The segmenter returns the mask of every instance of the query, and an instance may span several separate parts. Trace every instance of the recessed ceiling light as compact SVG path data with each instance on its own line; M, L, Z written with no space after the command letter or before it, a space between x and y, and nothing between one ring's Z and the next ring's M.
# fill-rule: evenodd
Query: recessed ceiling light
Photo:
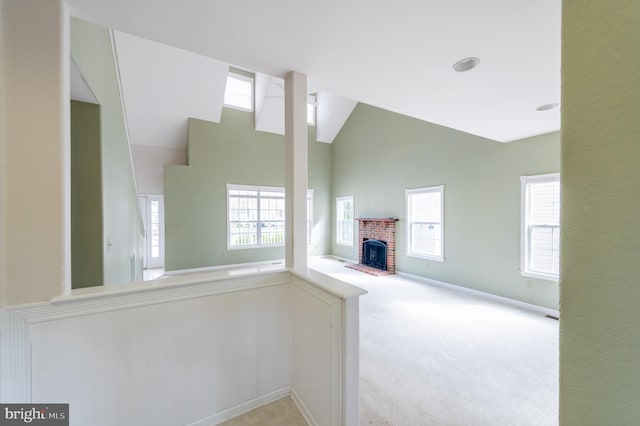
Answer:
M543 105L542 105L537 108L536 107L536 111L545 111L553 109L558 107L560 105L557 103L551 103Z
M459 60L452 67L455 71L460 72L464 72L470 70L474 68L479 64L480 60L479 58L475 57L470 57Z

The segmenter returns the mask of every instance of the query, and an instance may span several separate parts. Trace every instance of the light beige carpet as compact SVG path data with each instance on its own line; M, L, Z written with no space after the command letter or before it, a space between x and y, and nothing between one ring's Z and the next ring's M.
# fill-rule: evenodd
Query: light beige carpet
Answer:
M558 424L558 322L542 315L452 290L433 286L397 276L377 277L345 268L343 263L333 259L311 258L309 266L366 289L370 292L360 299L360 425L491 426L554 426ZM222 424L228 426L253 425L303 426L307 424L290 398L285 398Z
M502 425L558 425L558 321L547 318L542 314L528 311L449 289L437 287L398 276L376 277L349 269L335 259L311 258L309 266L366 289L370 293L360 297L360 417L362 425L458 425L462 426L481 425L495 426Z
M251 411L221 424L221 425L226 426L308 426L302 415L295 405L290 397L286 397Z

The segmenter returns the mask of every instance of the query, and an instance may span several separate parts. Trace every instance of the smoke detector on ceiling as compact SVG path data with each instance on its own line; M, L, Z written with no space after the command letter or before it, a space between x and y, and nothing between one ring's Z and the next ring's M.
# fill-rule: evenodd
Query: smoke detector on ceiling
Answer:
M558 107L560 105L557 103L551 103L543 105L542 105L537 108L536 107L536 111L545 111L553 109Z
M480 59L477 57L469 57L460 60L453 64L452 68L457 72L463 72L468 71L478 66Z

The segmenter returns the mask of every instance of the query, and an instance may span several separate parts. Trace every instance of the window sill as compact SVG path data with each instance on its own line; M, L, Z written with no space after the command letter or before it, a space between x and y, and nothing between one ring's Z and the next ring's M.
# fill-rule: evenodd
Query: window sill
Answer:
M559 281L559 276L533 272L529 271L520 271L521 276L528 278L533 278L543 280L550 281L558 283Z
M434 256L421 254L413 253L407 253L406 256L408 257L412 257L427 260L435 261L440 262L444 262L444 257L440 256Z
M340 242L336 242L337 245L348 247L354 247L354 244L352 243Z
M254 112L254 109L252 108L246 108L238 106L227 104L223 104L223 107L240 111L252 113Z
M258 245L236 246L227 246L227 250L231 251L236 250L254 249L271 248L283 247L286 245L284 244L272 244L268 245Z

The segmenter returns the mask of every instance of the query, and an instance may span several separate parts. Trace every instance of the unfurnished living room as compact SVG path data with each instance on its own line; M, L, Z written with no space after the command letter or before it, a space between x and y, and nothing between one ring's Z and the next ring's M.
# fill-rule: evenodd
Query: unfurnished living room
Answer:
M639 255L640 106L640 7L634 1L402 1L398 2L198 1L0 0L0 424L38 424L45 416L70 425L614 425L636 424L640 415Z

